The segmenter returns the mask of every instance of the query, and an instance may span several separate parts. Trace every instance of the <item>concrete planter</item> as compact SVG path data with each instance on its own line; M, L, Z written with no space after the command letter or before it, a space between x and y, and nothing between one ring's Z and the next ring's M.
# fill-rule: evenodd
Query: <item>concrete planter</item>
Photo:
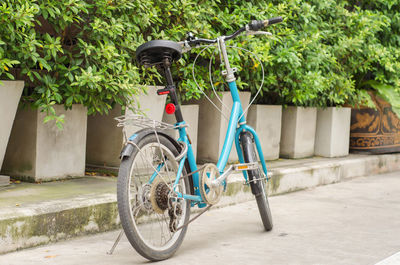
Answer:
M280 150L280 156L286 158L304 158L313 156L314 150L316 126L317 110L316 108L309 108L289 106L282 111L282 126Z
M0 169L1 170L8 142L17 109L19 100L23 90L24 85L24 81L0 81L0 115L1 119L0 124ZM9 176L0 175L0 186L4 186L9 184Z
M282 110L282 106L272 105L252 105L249 110L247 118L247 123L256 130L258 136L260 140L265 160L274 160L279 158L281 132Z
M120 162L119 158L120 152L124 142L124 137L122 127L116 127L117 123L114 118L121 115L121 106L117 105L114 109L110 111L108 115L103 115L97 114L88 117L87 141L86 152L86 162L89 167L101 167L105 168L110 167L119 167ZM144 94L139 96L137 100L140 102L140 108L149 118L160 121L162 120L166 98L166 95L160 96L156 95L156 90L163 87L149 87L147 96ZM128 137L139 129L138 127L127 125L124 129L127 133ZM133 112L127 109L126 114L128 115Z
M72 177L83 176L85 172L85 153L86 139L87 109L81 105L74 105L71 110L65 110L63 105L56 105L55 110L58 115L65 114L65 122L63 126L63 130L58 129L55 124L51 122L44 124L43 120L46 114L36 110L28 109L18 110L12 131L3 166L3 171L11 175L30 181L50 181L56 179L61 179Z
M197 158L197 147L198 131L199 109L199 105L191 104L189 105L181 105L181 109L183 116L184 119L189 126L187 131L190 139L195 157ZM163 121L170 124L175 124L176 122L175 115L170 115L164 112ZM176 130L168 130L167 133L176 139L179 137L178 131Z
M215 163L217 162L223 146L228 126L228 120L230 116L230 111L233 103L230 92L222 92L221 99L224 104L228 107L228 109L224 108L221 103L215 96L211 99L218 108L223 110L223 113L227 119L205 98L201 99L199 103L200 108L199 113L199 131L198 139L199 143L197 153L199 162L211 162ZM251 94L250 92L240 92L239 94L243 107L246 108L249 103ZM229 162L234 162L238 161L235 145L233 145L228 161Z
M334 157L347 156L349 153L350 125L351 113L351 108L340 108L331 107L324 109L318 109L317 116L317 122L315 144L315 155L326 157Z

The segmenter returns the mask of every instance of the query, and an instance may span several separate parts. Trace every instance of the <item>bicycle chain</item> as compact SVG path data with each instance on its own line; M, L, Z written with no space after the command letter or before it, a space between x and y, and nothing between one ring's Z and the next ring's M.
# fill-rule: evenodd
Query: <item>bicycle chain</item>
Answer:
M182 211L181 204L180 204L176 202L172 203L172 205L173 206L168 209L168 213L170 218L169 228L171 232L176 232L177 230L177 224L178 218L182 215Z

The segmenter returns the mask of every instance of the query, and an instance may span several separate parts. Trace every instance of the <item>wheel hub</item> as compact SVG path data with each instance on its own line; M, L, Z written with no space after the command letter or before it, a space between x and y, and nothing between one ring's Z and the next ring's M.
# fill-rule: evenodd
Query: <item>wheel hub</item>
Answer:
M144 209L148 211L150 211L152 210L152 206L150 200L149 201L150 196L151 186L152 185L146 184L144 185L143 185L141 194L140 195L141 203Z

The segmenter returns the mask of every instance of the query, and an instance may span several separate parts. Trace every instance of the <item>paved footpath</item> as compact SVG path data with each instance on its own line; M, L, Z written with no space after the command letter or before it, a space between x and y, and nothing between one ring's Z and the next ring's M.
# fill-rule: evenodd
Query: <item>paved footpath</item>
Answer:
M336 184L329 185L269 198L274 220L274 228L272 232L263 231L255 201L248 202L210 211L190 225L188 233L180 249L172 259L156 264L327 264L374 264L378 263L388 265L400 264L400 191L400 171L391 173L358 178ZM92 236L88 236L41 247L16 252L0 256L0 265L58 264L56 265L72 264L99 265L104 264L138 264L149 263L133 250L124 237L112 257L106 254L118 233L114 231Z

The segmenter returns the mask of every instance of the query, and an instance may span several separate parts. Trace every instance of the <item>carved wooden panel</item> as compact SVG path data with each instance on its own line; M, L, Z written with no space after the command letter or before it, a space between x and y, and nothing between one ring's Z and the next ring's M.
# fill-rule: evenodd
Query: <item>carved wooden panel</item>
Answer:
M374 101L377 108L376 110L369 108L352 109L350 143L350 152L367 153L385 153L400 152L400 120L392 110L391 105L377 96L371 95L371 96Z

